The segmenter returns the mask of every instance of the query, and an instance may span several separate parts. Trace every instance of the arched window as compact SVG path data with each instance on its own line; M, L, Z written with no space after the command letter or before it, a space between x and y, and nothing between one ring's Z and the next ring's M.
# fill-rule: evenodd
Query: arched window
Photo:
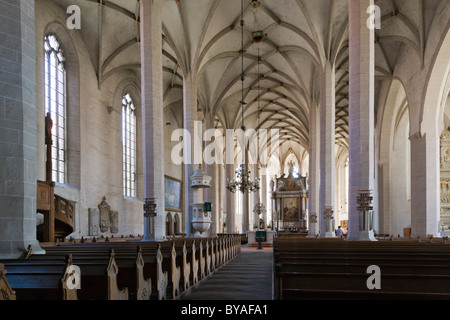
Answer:
M134 103L130 95L126 93L122 100L122 131L123 153L123 188L124 196L132 197L136 197L136 112Z
M63 51L59 42L55 35L50 35L45 36L44 43L44 54L45 64L44 68L45 76L45 112L50 114L53 121L52 134L52 177L53 181L61 183L66 183L66 78L65 59Z

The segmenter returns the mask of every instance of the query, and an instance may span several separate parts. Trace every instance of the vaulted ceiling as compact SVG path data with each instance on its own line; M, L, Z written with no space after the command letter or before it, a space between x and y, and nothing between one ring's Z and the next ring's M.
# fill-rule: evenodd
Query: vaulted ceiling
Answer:
M309 109L319 102L320 80L319 73L325 60L335 61L336 70L336 138L339 145L348 147L348 58L348 0L244 0L244 68L246 77L244 82L245 106L244 120L247 128L279 129L286 150L307 150L309 138ZM189 72L195 73L198 79L199 111L212 113L219 128L239 128L241 124L241 40L242 30L240 24L241 0L165 0L162 12L163 27L164 105L180 117L182 112L183 76ZM133 0L97 0L51 0L64 7L74 4L81 6L83 27L80 31L87 44L100 84L115 73L130 69L140 78L140 60L139 1ZM423 56L430 24L439 0L377 0L382 12L382 28L376 31L376 80L380 81L393 75L399 53L404 46L411 48L419 57ZM263 32L264 41L255 41L254 32Z

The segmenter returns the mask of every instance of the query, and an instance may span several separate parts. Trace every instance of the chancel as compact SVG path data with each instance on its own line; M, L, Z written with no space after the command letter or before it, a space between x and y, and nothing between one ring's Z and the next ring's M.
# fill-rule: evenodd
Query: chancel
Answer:
M0 0L0 300L242 300L375 299L450 299L450 0L257 0L15 0ZM217 310L188 305L186 314L213 315ZM380 274L379 285L366 285Z

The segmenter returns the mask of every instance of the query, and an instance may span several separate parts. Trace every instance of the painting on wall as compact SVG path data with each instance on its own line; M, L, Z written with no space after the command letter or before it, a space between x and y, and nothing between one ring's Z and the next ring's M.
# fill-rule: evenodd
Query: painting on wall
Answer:
M182 211L182 181L166 176L165 177L165 190L164 194L165 200L165 206L166 210L177 211Z
M299 221L300 215L300 199L298 198L283 198L282 202L283 210L282 208L282 213L283 221L287 222L290 221Z

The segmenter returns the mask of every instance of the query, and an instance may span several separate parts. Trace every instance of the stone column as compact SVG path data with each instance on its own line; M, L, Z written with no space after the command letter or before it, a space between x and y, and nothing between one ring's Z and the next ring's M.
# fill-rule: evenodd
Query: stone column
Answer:
M223 233L223 207L224 209L223 202L224 185L223 178L223 165L224 164L220 163L216 165L217 186L217 190L215 200L216 198L217 208L217 225L218 223L217 232L219 233Z
M419 132L410 136L411 146L411 231L413 237L425 237L431 235L438 236L440 229L439 223L440 217L440 194L439 183L440 179L439 150L439 138L436 133L433 137L433 131L423 135Z
M219 210L220 210L216 195L218 187L217 172L216 168L217 164L216 163L209 165L205 164L204 168L208 175L212 176L211 184L211 188L205 188L205 202L212 202L212 207L211 218L212 222L210 232L210 236L216 236L218 231ZM214 119L208 110L205 115L204 122L204 131L211 129L214 129ZM205 146L213 142L209 141L210 142L205 142Z
M190 73L185 75L183 85L183 117L184 129L190 133L190 139L184 139L184 179L184 194L186 225L186 236L189 237L193 235L194 231L191 224L192 218L192 204L203 202L202 192L201 192L190 187L190 178L198 167L198 166L202 164L202 145L203 147L201 136L202 131L201 122L197 121L197 83L194 74Z
M310 115L309 154L309 195L308 199L309 203L308 222L308 237L315 237L319 231L318 220L319 204L320 182L320 166L319 162L320 156L320 150L319 131L320 125L318 108L313 104L310 110Z
M144 241L161 240L165 235L164 184L164 144L163 115L163 85L162 62L162 20L161 18L162 0L143 0L141 3L141 74L142 96L143 164L144 198L148 200L153 200L156 205L156 217L145 216L144 221Z
M235 194L231 192L227 189L225 189L226 195L226 209L227 219L226 223L227 227L227 234L231 234L235 233ZM226 179L233 181L235 178L235 168L234 164L227 164L225 165L226 173Z
M327 61L323 70L321 77L320 119L320 145L321 143L320 153L320 237L334 237L335 205L335 138L336 132L335 125L335 70L334 65Z
M349 0L350 75L349 137L349 170L350 174L349 203L349 225L348 240L367 240L375 241L372 225L370 225L372 210L365 211L361 210L367 203L362 206L358 202L357 198L372 194L374 189L374 112L375 56L375 30L367 27L367 21L369 17L367 10L369 6L374 5L374 0Z
M253 222L251 225L251 230L253 230L253 226L255 225L259 226L259 222L260 216L255 213L254 212L255 207L260 201L260 190L257 191L251 194L250 210L252 213L253 218ZM256 164L252 164L251 167L251 181L255 181L259 176L259 172L258 165Z
M267 205L267 198L268 194L267 185L267 168L262 166L261 171L261 202L262 202L264 206L266 211L263 215L262 218L264 222L264 226L266 229L268 220L267 217L268 211L269 209Z
M0 259L18 258L26 252L30 244L36 254L45 254L44 250L39 245L36 236L37 152L36 91L36 60L34 12L34 0L20 0L14 1L0 0L0 46L1 50L0 69Z
M250 224L249 217L250 212L249 205L249 200L250 200L249 196L249 192L244 192L242 196L243 201L242 212L242 233L245 234L248 230L249 232L249 222ZM248 150L246 148L246 153L244 167L247 170L249 170L248 154ZM241 191L236 191L239 192Z

